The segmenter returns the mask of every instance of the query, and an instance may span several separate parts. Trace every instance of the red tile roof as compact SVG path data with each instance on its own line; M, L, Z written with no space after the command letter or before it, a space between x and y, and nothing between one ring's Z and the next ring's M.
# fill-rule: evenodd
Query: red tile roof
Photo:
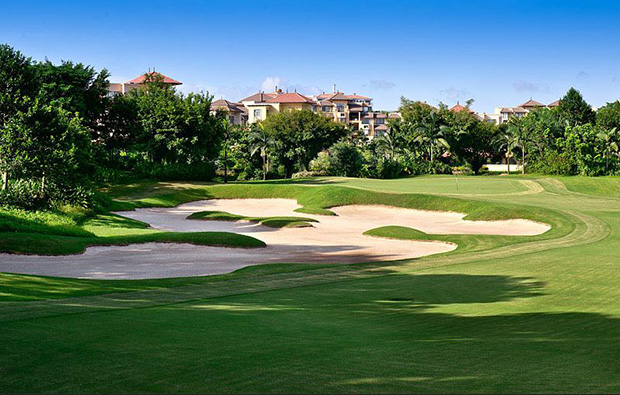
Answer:
M261 102L261 92L258 92L250 96L240 100L240 102L253 101L257 102ZM264 93L263 91L262 96L262 101L266 101L267 100L275 97L279 95L276 93Z
M145 81L147 76L159 76L163 79L163 83L173 85L180 85L183 83L168 77L160 73L156 72L149 72L141 75L127 82L127 84L143 84Z
M456 112L467 111L470 113L473 113L473 111L467 107L460 105L461 104L457 102L457 104L451 108L450 107L450 111Z
M235 103L228 101L224 99L214 101L209 108L213 111L222 110L230 112L244 112L245 108L239 103Z
M526 102L520 105L519 107L525 107L523 108L532 107L545 107L545 105L531 99Z
M303 103L314 104L315 102L309 98L296 92L292 93L287 93L281 94L267 100L265 101L271 103Z
M560 100L557 100L549 104L548 105L549 108L558 107L560 102Z
M349 99L357 99L370 100L368 101L372 100L372 98L355 94L353 95L344 95Z

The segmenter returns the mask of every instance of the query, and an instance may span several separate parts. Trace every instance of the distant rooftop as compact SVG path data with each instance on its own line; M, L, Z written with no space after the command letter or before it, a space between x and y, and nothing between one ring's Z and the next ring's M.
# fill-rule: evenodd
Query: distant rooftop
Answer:
M161 77L163 81L163 83L171 85L182 85L182 82L175 80L160 73L154 71L152 72L148 72L141 75L127 82L126 84L143 84L145 81L147 77Z

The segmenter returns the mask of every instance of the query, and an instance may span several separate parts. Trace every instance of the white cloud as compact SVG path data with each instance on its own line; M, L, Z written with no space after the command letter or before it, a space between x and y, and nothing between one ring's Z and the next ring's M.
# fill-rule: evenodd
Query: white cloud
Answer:
M280 88L286 85L288 85L288 78L284 77L276 76L269 76L265 78L261 84L261 90L268 92L272 92L277 85Z
M553 88L548 85L549 84L543 83L539 83L528 81L523 80L519 80L513 83L513 88L518 92L552 92Z
M580 71L576 76L575 78L579 80L587 79L589 76L589 74L588 73L584 71Z
M467 99L471 98L471 93L466 89L458 88L454 87L450 87L439 92L442 97L446 99L452 100L452 101L460 99Z
M395 83L386 81L384 80L371 80L369 84L370 87L374 89L383 89L388 90L393 88L397 85Z

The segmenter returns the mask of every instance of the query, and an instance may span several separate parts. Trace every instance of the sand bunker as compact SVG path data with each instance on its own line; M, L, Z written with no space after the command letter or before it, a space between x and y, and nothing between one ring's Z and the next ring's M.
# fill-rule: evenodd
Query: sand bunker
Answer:
M551 228L547 225L525 220L489 221L463 221L464 214L403 209L385 206L345 206L332 208L338 216L315 216L294 212L299 206L294 199L223 199L199 201L181 205L174 208L153 208L117 213L149 224L155 229L180 232L223 231L250 235L265 242L266 248L250 249L196 246L187 244L151 243L127 246L90 247L84 254L56 257L0 255L0 271L44 275L82 278L135 279L209 275L227 273L246 266L264 263L354 263L407 259L451 251L456 248L454 244L430 241L412 241L383 239L364 236L365 231L382 226L393 225L407 226L432 234L536 235L543 233ZM245 216L303 216L317 219L312 228L291 228L277 229L247 222L188 220L187 215L200 211L222 211Z

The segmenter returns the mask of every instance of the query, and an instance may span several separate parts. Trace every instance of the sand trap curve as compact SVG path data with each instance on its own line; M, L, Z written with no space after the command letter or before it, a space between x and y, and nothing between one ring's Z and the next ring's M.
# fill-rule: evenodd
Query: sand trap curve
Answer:
M487 221L464 221L463 214L448 212L435 212L380 206L346 206L331 208L338 216L320 216L301 214L293 211L300 207L293 199L222 199L192 202L172 208L148 208L119 214L148 223L155 229L180 232L223 231L250 235L265 242L267 248L251 249L198 246L186 244L149 243L127 246L90 247L82 255L58 256L38 256L0 255L0 271L30 274L84 278L119 279L138 279L211 275L231 272L242 267L264 263L354 263L415 258L454 250L456 245L445 242L393 240L363 236L365 231L382 226L393 225L407 226L432 234L535 235L543 233L551 228L547 225L525 220ZM222 211L245 216L303 216L317 219L312 228L293 228L275 229L247 222L188 220L187 216L195 211Z

